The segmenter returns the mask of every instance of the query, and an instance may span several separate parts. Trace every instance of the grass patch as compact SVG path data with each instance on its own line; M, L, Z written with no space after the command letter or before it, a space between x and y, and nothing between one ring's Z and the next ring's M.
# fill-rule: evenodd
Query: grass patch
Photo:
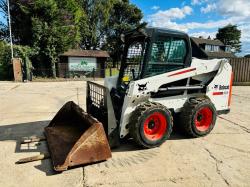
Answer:
M119 74L119 70L116 68L111 68L111 75L110 74L110 68L106 68L108 69L105 69L105 77L109 77L112 76L117 75Z

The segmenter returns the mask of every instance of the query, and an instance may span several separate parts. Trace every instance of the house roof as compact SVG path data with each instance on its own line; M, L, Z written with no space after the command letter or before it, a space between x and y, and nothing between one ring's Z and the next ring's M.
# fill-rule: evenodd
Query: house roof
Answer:
M233 58L236 56L232 53L228 52L226 52L220 48L218 52L214 51L215 52L210 52L205 50L200 46L203 44L214 45L222 47L227 46L223 44L224 43L217 39L216 40L208 39L199 38L191 37L191 41L196 44L203 53L209 58Z
M95 57L100 58L104 57L106 58L110 57L107 51L97 50L81 50L75 49L71 49L67 51L60 55L61 56L79 57Z
M204 44L214 45L221 46L225 46L224 43L217 39L213 40L214 39L205 39L201 38L191 37L191 38L197 45Z

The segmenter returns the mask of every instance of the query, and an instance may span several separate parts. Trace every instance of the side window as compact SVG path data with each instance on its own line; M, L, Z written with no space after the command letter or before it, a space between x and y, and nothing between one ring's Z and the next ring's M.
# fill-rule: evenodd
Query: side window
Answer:
M150 57L150 59L146 68L146 71L145 76L147 77L156 75L164 73L183 68L185 59L187 53L187 49L185 40L181 38L163 37L159 39L155 42L153 42Z
M184 64L184 62L186 54L186 44L184 40L182 39L173 39L171 43L171 46L169 52L168 58L168 62Z
M161 40L158 41L153 43L152 45L151 60L149 63L151 64L152 62L152 64L157 63L162 63L167 62L167 56L171 42L171 39L167 37L165 41Z
M123 75L122 80L124 82L129 82L130 80L137 79L140 73L141 65L145 51L144 45L143 42L140 42L136 41L129 45L127 53L125 66Z

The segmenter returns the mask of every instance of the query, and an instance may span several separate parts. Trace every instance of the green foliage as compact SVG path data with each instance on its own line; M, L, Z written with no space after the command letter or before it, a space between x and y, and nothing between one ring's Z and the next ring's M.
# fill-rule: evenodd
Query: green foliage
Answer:
M129 3L129 0L125 0L121 1L119 0L115 0L114 3L113 7L110 13L110 16L108 24L106 30L106 43L103 48L109 51L110 51L112 59L113 59L114 65L121 60L122 46L122 42L120 39L121 34L128 30L133 29L140 25L140 22L143 16L143 15L140 9L139 9L134 5Z
M241 52L241 44L240 40L241 36L241 29L240 31L237 27L237 25L232 25L230 24L222 28L219 28L217 35L216 33L216 38L222 41L225 45L229 45L231 46L234 53L238 53Z
M122 44L120 40L120 35L126 30L136 27L140 22L143 16L141 12L136 6L129 3L129 0L45 0L10 0L11 8L12 27L14 44L18 45L29 46L33 49L32 61L35 69L40 70L40 75L45 76L49 75L47 69L51 69L49 76L56 77L55 64L58 60L60 54L71 48L94 49L105 49L111 52L111 55L115 62L120 60L120 56L122 48ZM6 41L8 41L8 27L6 24L0 23L0 37ZM0 11L4 12L6 17L7 12L5 0L0 0Z
M80 23L84 18L85 14L79 7L78 3L74 0L35 0L31 1L27 0L17 0L15 1L11 1L11 8L13 37L13 41L17 44L24 45L28 45L34 49L36 55L32 61L35 61L34 66L39 69L50 69L52 70L50 74L55 78L55 64L57 61L59 55L70 48L75 48L80 42ZM3 30L5 29L0 26Z
M107 77L114 76L119 74L119 70L116 68L106 68L105 71L105 77Z
M96 1L90 0L79 0L79 6L80 4L82 10L86 15L86 19L82 21L80 26L81 34L81 42L80 44L82 49L96 49L101 47L101 44L103 39L105 35L105 29L107 28L108 22L110 18L110 12L112 9L114 0L94 0Z
M62 53L70 48L74 48L80 40L80 36L79 29L80 21L84 15L81 12L74 0L69 1L63 0L65 1L46 0L48 1L37 0L33 10L35 13L33 15L31 20L32 24L33 45L32 46L37 51L38 55L37 60L45 60L50 63L45 63L37 67L44 68L51 68L52 70L51 74L54 78L56 75L55 68L55 64L58 60L58 55Z
M247 58L250 58L250 54L248 54L243 57Z
M12 67L10 63L11 56L10 55L10 49L4 41L0 41L0 80L7 80L5 79L9 80L12 79L13 75L11 74L14 74L10 71L13 69L11 69Z
M13 68L11 62L11 51L10 46L3 41L0 41L0 80L12 80L13 78ZM13 46L14 56L17 58L21 58L22 60L22 65L26 70L27 75L29 76L29 73L30 69L32 66L30 58L34 55L34 52L30 47L26 46L15 45Z

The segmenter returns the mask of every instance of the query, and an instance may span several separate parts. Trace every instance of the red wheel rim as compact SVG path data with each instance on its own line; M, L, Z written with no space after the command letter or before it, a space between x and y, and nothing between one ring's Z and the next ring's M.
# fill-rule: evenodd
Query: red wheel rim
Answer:
M155 112L152 114L145 120L144 125L144 133L147 139L154 141L161 139L165 133L167 127L167 123L166 118L162 113L158 112Z
M208 107L204 107L200 109L197 113L195 117L195 125L197 129L197 130L201 131L205 131L209 129L212 124L213 117L213 113L211 109Z

